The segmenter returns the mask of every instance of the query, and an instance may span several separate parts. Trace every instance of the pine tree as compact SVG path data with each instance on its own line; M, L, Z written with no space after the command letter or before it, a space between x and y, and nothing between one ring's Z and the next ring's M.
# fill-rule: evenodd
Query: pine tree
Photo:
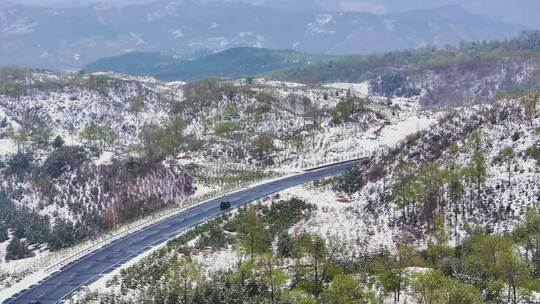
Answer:
M294 241L294 255L296 262L296 276L299 284L304 286L308 290L318 299L323 291L323 284L333 273L336 268L335 264L337 256L342 250L340 245L334 240L327 243L325 240L318 236L310 234L304 234L297 237Z
M268 252L269 248L269 239L268 232L263 221L254 208L249 208L245 213L243 217L242 225L240 231L240 244L243 249L248 255L251 260L254 260L257 254L262 254Z
M53 142L53 147L55 148L59 148L63 146L65 142L61 136L59 135L57 136L56 136Z
M29 251L27 242L26 241L22 241L19 237L15 236L10 240L10 241L6 249L6 255L5 257L6 261L22 259L32 256L32 253Z
M335 277L328 288L324 291L322 303L333 304L374 304L379 303L374 293L370 292L366 292L361 288L359 280L355 276L343 274Z
M276 301L279 301L279 294L283 285L285 284L288 279L287 275L284 270L278 268L282 262L271 253L269 254L265 254L260 261L260 268L262 272L262 279L265 284L267 284L269 291L270 291L271 303L276 303Z
M507 165L508 181L510 187L511 185L511 167L515 156L512 147L506 147L504 148L503 148L500 154L500 155L505 162L506 160Z
M169 290L175 297L179 297L180 303L187 304L191 302L191 296L198 281L200 281L201 275L200 267L189 258L183 257L175 259L169 269L169 271L166 276Z

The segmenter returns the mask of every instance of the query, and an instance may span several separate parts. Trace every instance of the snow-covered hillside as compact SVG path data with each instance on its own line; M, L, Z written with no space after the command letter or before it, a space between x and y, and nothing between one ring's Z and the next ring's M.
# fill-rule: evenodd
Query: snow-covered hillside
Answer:
M512 231L517 223L523 219L527 211L540 205L540 172L538 154L540 147L540 117L527 119L523 105L517 100L500 101L494 105L462 109L444 116L431 128L408 137L388 150L378 151L371 162L340 180L334 188L312 188L299 187L285 192L290 196L297 196L320 207L313 217L295 227L299 231L316 232L324 236L338 236L351 245L351 253L374 252L383 247L392 247L402 241L411 242L423 248L429 239L428 233L437 214L443 214L451 244L459 244L470 230L477 226L492 232L506 234ZM483 166L479 173L473 170ZM505 156L504 151L513 151Z
M509 268L507 262L513 259L524 265L523 283L515 293L526 303L537 303L535 247L527 242L537 240L540 200L540 117L536 109L526 104L528 96L518 100L502 100L495 104L459 109L439 116L435 124L376 150L370 161L342 176L292 188L261 200L251 209L238 211L189 232L123 270L113 273L90 287L90 292L81 292L75 303L112 303L116 301L139 301L144 298L157 298L170 293L166 286L170 283L167 274L180 263L180 269L191 269L196 276L184 275L197 281L185 293L195 298L200 283L207 291L216 290L216 301L226 301L228 292L243 288L244 275L252 282L262 282L260 294L272 296L274 285L265 279L265 259L272 258L280 275L290 278L280 283L276 296L287 299L292 292L300 290L310 293L311 287L297 284L310 276L298 270L303 264L307 273L314 267L309 262L324 264L333 259L343 272L352 273L347 282L372 291L376 300L361 292L362 303L423 303L423 297L438 285L421 286L422 275L443 275L452 280L441 283L445 293L455 293L449 299L476 297L463 303L497 303L489 297L496 297L500 303L519 303L511 297L513 275L495 273L500 279L498 290L490 291L480 278L474 254L486 254L479 263L491 263L490 258ZM262 229L267 232L269 250L251 258L244 239L252 236L246 226L253 230ZM312 235L320 236L326 249L309 249L321 255L298 257L298 248ZM458 281L478 291L474 296L462 290L452 291L450 284ZM245 215L255 211L263 228L256 226ZM313 303L326 303L324 295L319 298L301 294ZM395 258L381 266L376 261L393 254ZM398 272L394 275L374 269L374 265ZM402 286L387 284L388 274ZM508 249L514 257L498 257ZM379 141L394 140L397 136L383 137ZM273 226L280 221L288 221L277 229ZM322 288L332 288L334 284L325 282ZM440 303L459 303L452 300L445 300ZM300 210L290 210L296 203ZM529 228L534 238L528 239Z
M3 181L0 186L5 207L3 212L4 252L9 260L25 258L28 269L13 261L0 268L16 272L7 276L6 284L35 266L32 260L44 259L41 254L78 243L103 231L137 219L166 206L180 204L188 197L247 182L318 165L370 155L382 147L393 145L410 133L423 129L436 122L437 114L423 111L418 104L418 97L391 99L365 95L369 91L366 84L335 84L322 87L271 81L261 79L229 81L204 80L192 83L162 82L150 78L101 73L85 75L61 74L42 71L25 72L17 71L1 83L0 91L0 135ZM37 223L28 229L21 225L29 221Z
M398 189L405 178L418 177L426 167L435 164L442 170L449 170L440 174L449 174L450 170L466 170L470 166L476 138L480 138L481 148L485 157L486 174L481 186L481 197L477 198L477 184L463 176L459 197L452 198L448 191L448 182L440 180L440 207L445 217L445 229L449 235L450 244L459 244L471 229L477 226L496 233L509 234L522 219L528 210L540 206L540 171L537 151L540 147L540 118L526 120L523 106L516 100L498 102L494 105L462 109L443 116L433 126L408 136L389 135L378 138L377 142L392 142L387 146L382 146L374 151L374 158L370 163L359 167L359 171L350 173L350 177L332 179L319 183L314 183L282 191L277 199L261 200L262 205L271 205L282 200L298 198L317 207L309 217L291 227L290 234L315 233L326 238L336 238L347 244L347 252L352 256L361 256L367 253L376 253L384 249L395 250L395 245L405 241L423 249L430 238L430 223L423 212L426 207L418 195L415 212L400 205ZM221 271L233 268L239 253L228 247L219 252L205 252L195 258L210 271ZM514 156L511 160L511 182L508 181L508 163L501 158L501 151L507 147L512 147Z

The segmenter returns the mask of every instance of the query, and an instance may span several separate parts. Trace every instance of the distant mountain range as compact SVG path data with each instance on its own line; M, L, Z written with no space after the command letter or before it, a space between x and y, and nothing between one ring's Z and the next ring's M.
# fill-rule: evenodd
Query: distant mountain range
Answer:
M0 8L0 65L15 64L37 67L64 69L78 69L89 63L104 57L115 56L133 52L150 52L166 54L187 54L200 49L219 50L240 46L261 47L275 49L292 49L315 54L363 54L429 45L455 44L463 40L499 39L515 35L524 28L472 14L458 6L448 6L383 15L357 12L335 12L318 9L310 11L286 11L265 6L242 3L204 2L193 0L167 0L144 5L118 7L99 5L71 8L47 8L17 5Z
M371 12L381 14L391 14L404 12L412 10L435 8L446 5L458 5L475 14L502 21L514 24L524 25L534 29L540 28L540 1L536 0L520 0L516 1L508 0L405 0L303 0L295 0L296 7L307 7L315 5L317 7L335 11L342 10ZM292 2L285 0L266 0L267 2L280 7L286 7L287 3Z
M275 50L247 47L237 47L213 54L198 56L194 58L178 58L157 53L145 53L138 52L100 59L84 67L84 71L88 72L99 71L110 71L136 75L148 75L164 80L193 80L208 77L233 78L257 75L277 69L286 68L303 67L311 63L320 62L324 60L334 58L333 56L324 56L312 55L301 52L289 50Z

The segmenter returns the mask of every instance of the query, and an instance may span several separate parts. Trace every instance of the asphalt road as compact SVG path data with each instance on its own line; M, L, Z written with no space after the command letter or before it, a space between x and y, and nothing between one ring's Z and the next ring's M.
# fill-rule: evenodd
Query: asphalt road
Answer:
M90 253L67 265L28 289L20 292L7 299L4 303L18 304L39 303L57 303L66 299L77 290L96 281L106 274L111 272L142 253L171 239L191 228L204 222L209 219L216 218L224 212L220 210L220 202L225 201L231 202L231 208L237 208L261 198L289 188L325 177L342 173L359 162L353 162L338 164L307 172L294 176L274 181L218 198L187 210L173 217L149 226L117 240L102 248Z

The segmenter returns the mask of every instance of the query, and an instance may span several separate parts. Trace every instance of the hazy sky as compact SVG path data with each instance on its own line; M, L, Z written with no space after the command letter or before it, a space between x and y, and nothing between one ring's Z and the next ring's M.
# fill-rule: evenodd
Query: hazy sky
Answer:
M296 6L301 2L311 2L316 3L320 6L333 9L353 10L375 12L384 12L384 5L380 3L388 2L388 0L213 0L216 1L239 1L256 4L266 2L282 2L280 3L294 4L291 6ZM153 2L157 0L0 0L18 4L23 4L45 6L75 6L86 5L99 2L115 5L123 5L147 3ZM213 1L211 0L202 0L205 1ZM400 0L404 2L408 0ZM453 2L449 0L445 2Z
M290 7L302 7L305 3L305 7L311 7L315 4L320 8L335 10L362 11L376 13L383 13L387 11L388 6L396 6L393 2L396 2L396 0L202 0L203 1L233 1L257 4L263 3L278 4L283 8ZM56 7L61 6L67 7L80 6L97 3L103 3L121 6L125 5L150 3L157 0L0 0L0 3L4 1L17 4L21 4ZM433 2L441 2L450 3L464 1L461 0L397 0L399 7L402 3L415 2L417 7L420 2L420 6L429 6ZM312 4L307 6L307 3Z
M471 2L483 2L484 4L496 2L504 2L511 3L516 0L475 0L471 1L461 0L201 0L204 1L239 1L251 3L281 3L283 7L292 6L298 6L305 3L316 3L319 7L323 7L329 9L336 9L362 11L377 13L383 13L389 10L396 9L401 10L401 8L409 6L412 8L426 7L447 4L451 4L455 3L465 5ZM123 5L147 3L153 2L157 0L0 0L20 4L25 4L45 6L74 6L85 5L100 2L115 5Z
M36 5L43 6L75 6L86 5L98 2L113 4L123 5L130 4L135 4L148 3L156 0L108 0L110 1L104 0L7 0L7 2L18 4Z
M474 13L488 17L505 21L509 23L525 25L531 28L540 28L540 0L198 0L203 2L218 1L241 1L251 3L266 3L282 10L300 11L305 10L318 9L348 11L357 11L375 13L380 14L401 12L409 10L427 8L450 4L458 4ZM94 3L103 3L116 5L120 6L132 4L141 4L157 1L155 0L0 0L0 7L7 2L32 5L72 7L86 5Z

